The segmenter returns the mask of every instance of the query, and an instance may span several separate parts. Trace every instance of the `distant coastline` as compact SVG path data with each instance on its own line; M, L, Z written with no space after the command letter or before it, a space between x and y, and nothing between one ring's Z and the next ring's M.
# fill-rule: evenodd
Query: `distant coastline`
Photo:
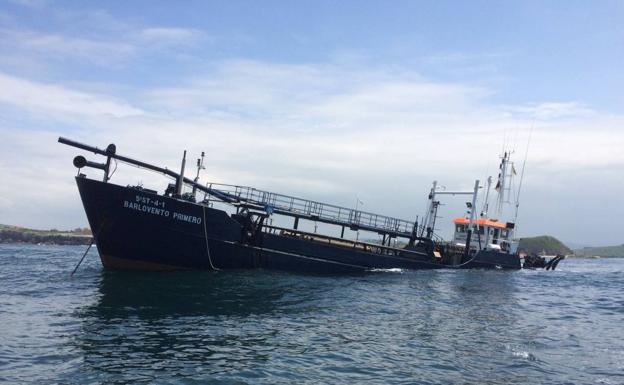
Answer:
M65 231L55 229L47 230L39 230L21 227L17 226L5 225L0 224L0 243L25 244L67 245L85 245L90 243L92 238L91 231L87 228L81 228Z
M624 244L616 246L594 247L587 247L580 249L574 251L574 255L578 257L594 258L598 257L603 258L611 258L624 257Z
M528 237L520 239L519 249L529 254L548 255L557 255L559 254L577 258L613 258L624 257L624 245L615 246L593 247L585 247L581 249L572 249L556 238L548 235L541 235L543 236Z

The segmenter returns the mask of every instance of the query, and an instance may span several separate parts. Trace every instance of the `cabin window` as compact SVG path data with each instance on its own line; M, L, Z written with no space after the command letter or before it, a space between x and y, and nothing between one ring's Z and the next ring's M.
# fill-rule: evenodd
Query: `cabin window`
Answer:
M485 233L485 228L483 227L479 227L478 233L481 235L484 235Z
M508 236L508 230L504 229L505 230L501 230L501 237L503 238L507 238Z
M464 231L464 225L457 225L456 228L456 232L459 233L463 233Z

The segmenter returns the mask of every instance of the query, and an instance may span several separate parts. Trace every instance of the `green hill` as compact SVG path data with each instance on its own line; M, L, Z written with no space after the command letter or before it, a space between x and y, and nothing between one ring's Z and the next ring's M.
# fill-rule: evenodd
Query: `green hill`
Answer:
M533 237L521 238L519 244L519 248L530 254L537 254L544 253L547 255L558 255L556 254L568 255L572 254L572 250L560 241L552 236L537 236Z
M587 257L599 256L602 257L624 257L624 244L618 246L596 247L586 247L582 249L574 250L574 256Z

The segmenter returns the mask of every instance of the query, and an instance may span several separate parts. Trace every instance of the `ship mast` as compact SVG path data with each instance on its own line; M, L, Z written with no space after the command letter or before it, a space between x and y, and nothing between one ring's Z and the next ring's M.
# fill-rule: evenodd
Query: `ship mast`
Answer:
M487 186L485 199L482 211L480 214L481 217L483 217L487 218L488 214L489 206L489 195L491 187L492 181L492 177L488 175L487 182Z
M437 181L434 181L429 195L429 208L425 217L423 225L423 231L427 230L426 238L430 238L434 230L435 223L435 219L439 202L435 200L436 191L437 187ZM421 238L423 235L421 231Z
M197 173L195 178L194 179L192 194L194 198L196 194L197 187L196 187L198 183L201 170L205 169L204 162L205 152L201 151L201 158L197 158Z
M498 196L496 204L496 213L499 220L503 215L504 203L510 203L509 199L509 195L511 195L511 183L512 175L516 173L513 164L510 160L511 152L505 151L501 159L501 162L499 168L498 180L495 189L498 193Z
M492 177L488 175L487 182L487 187L484 205L480 216L487 219L488 218L489 202L489 195L492 182ZM485 239L484 241L486 246L488 245L490 236L489 231L485 231ZM479 242L480 247L481 246L481 242Z

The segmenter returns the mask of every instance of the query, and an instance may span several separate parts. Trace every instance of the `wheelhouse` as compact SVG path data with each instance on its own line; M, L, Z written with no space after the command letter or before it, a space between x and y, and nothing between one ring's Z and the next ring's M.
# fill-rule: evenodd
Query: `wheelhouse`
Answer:
M471 250L474 251L485 249L494 250L499 250L509 252L513 252L513 237L514 223L506 222L501 222L495 219L480 218L473 221L474 231L471 237ZM465 246L467 241L467 234L470 227L470 218L455 218L453 221L455 227L453 241L457 246Z

